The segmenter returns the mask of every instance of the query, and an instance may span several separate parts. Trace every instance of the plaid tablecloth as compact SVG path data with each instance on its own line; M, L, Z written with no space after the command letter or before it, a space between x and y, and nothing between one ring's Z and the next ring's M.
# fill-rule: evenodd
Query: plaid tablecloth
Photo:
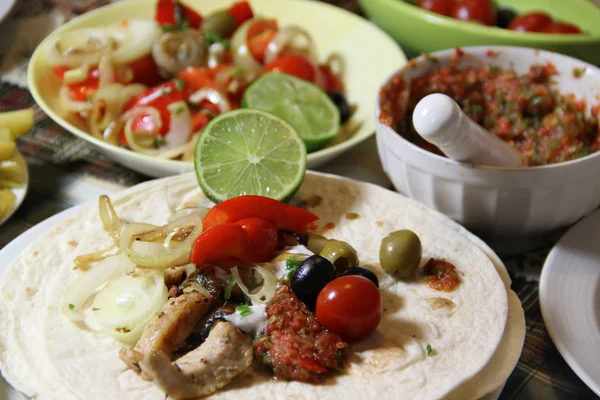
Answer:
M9 17L0 24L0 111L32 107L36 108L35 127L18 140L18 147L29 163L30 173L29 192L24 203L14 216L0 228L0 249L29 228L49 217L72 206L94 199L101 193L109 193L150 179L116 164L96 153L88 144L65 131L37 109L26 87L26 68L28 58L37 45L49 32L72 16L109 1L103 0L19 0ZM522 255L503 259L513 279L513 288L521 300L525 310L527 331L523 353L500 398L504 400L558 399L563 400L596 398L564 361L553 344L545 328L541 315L538 296L538 280L545 257L559 236L549 239L535 250ZM374 140L369 140L344 157L324 166L321 170L372 182L391 188L378 162ZM355 0L325 0L360 15L361 11Z

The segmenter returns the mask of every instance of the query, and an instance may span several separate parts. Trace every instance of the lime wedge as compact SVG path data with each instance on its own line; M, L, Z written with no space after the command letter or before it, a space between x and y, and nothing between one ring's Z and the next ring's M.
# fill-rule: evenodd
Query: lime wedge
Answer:
M196 174L200 186L207 197L216 203L238 195L252 194L266 196L279 200L285 200L292 196L301 184L306 170L306 148L293 127L277 116L259 110L241 109L223 114L212 120L206 127L197 143L194 160Z
M317 86L304 80L282 73L272 72L264 75L258 79L245 91L242 101L242 107L264 110L278 116L293 126L305 144L308 152L316 150L328 143L338 134L340 127L340 117L339 110L329 97Z

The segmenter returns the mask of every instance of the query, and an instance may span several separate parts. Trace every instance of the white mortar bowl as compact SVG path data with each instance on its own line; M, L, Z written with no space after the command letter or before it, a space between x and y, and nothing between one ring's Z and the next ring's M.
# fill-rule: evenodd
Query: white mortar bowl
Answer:
M520 168L499 168L475 166L457 162L426 151L406 140L392 129L376 120L376 135L379 154L384 170L398 191L449 216L478 234L497 237L535 237L571 224L596 209L600 204L600 151L572 161L544 166ZM556 66L559 75L554 77L561 93L574 93L577 99L585 98L589 109L600 102L600 69L582 61L555 53L526 48L495 46L479 46L462 48L465 53L460 65L497 65L503 68L513 68L520 74L526 73L532 64L551 62ZM398 71L406 78L419 76L435 68L432 56L445 65L456 50L451 49L429 54L429 58L422 56L411 61ZM573 74L574 68L586 68L584 75L577 79ZM376 116L380 114L379 101L377 97ZM485 54L490 50L498 54L492 57Z

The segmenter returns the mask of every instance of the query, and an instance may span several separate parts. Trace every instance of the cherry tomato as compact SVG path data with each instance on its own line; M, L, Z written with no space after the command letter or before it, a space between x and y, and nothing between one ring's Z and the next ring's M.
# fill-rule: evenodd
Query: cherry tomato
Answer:
M235 223L241 226L247 232L249 239L249 248L246 257L253 262L264 262L269 261L274 257L277 241L277 230L275 226L269 222L263 219L254 217L249 217L236 221Z
M554 22L544 28L540 31L545 33L568 34L579 34L583 32L577 27L571 24L565 23Z
M522 32L540 32L548 25L552 24L553 20L548 14L541 12L534 12L521 15L514 18L508 26L508 29L517 31Z
M266 50L269 43L276 33L278 29L276 20L264 20L262 19L255 22L248 28L246 40L249 52L256 60L262 63L264 60Z
M449 16L453 6L454 6L455 0L419 0L417 6L428 11L443 15Z
M330 282L322 289L317 298L315 313L317 319L323 327L339 335L345 341L349 342L361 340L369 336L377 327L381 319L382 309L382 299L379 291L375 284L365 277L355 275L339 277Z
M139 106L150 106L158 109L162 120L162 126L160 132L163 135L169 132L171 116L167 106L178 101L186 101L189 94L187 89L185 83L176 81L169 81L167 82L150 88L140 94L134 99L130 103L126 109L130 109Z
M281 55L263 68L263 73L270 72L282 72L311 82L315 82L316 72L314 67L303 55L288 53Z
M459 20L475 22L480 22L486 25L495 25L496 21L496 9L490 0L456 0L455 4L452 8L450 15L452 17Z
M328 65L321 65L319 68L324 78L325 84L325 88L324 88L327 93L341 93L345 92L345 88L343 83L341 79L338 75L334 73Z
M234 223L225 223L213 227L205 231L201 234L193 245L190 260L193 264L202 265L209 261L216 261L225 260L233 258L241 260L247 255L250 241L247 233L242 226Z
M204 230L220 224L233 222L250 217L255 217L263 219L273 224L277 229L294 232L298 232L306 230L308 225L314 221L318 220L318 216L309 211L297 207L291 206L279 201L266 197L254 195L245 195L236 197L222 202L213 207L206 215L203 221Z
M247 1L242 1L233 4L228 8L229 13L233 16L236 21L238 27L245 21L250 19L254 17L251 7Z

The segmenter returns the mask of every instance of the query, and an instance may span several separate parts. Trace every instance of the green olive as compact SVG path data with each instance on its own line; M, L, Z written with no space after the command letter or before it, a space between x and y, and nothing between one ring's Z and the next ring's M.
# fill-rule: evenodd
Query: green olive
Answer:
M358 266L359 262L357 252L352 246L345 242L336 240L332 240L321 250L320 255L330 261L335 267L338 274L343 273L346 269Z
M323 236L315 233L308 233L306 241L306 247L315 254L319 254L327 244L329 244L330 240Z
M414 274L420 263L422 254L422 249L419 237L413 232L409 230L400 230L391 233L384 238L381 243L379 255L381 267L388 273L396 273L402 277L408 277Z
M213 13L206 17L202 24L202 30L205 35L211 32L217 33L223 38L229 37L234 31L236 27L236 21L234 17L226 10L221 10Z

